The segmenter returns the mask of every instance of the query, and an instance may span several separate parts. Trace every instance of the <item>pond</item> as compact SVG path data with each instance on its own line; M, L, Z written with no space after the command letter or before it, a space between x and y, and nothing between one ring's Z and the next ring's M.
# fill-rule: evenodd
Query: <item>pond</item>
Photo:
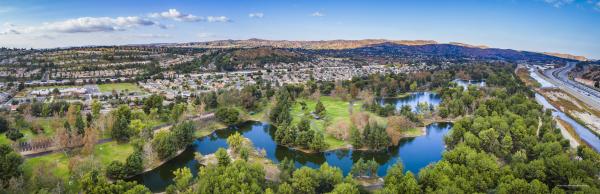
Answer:
M434 123L426 127L427 134L419 137L409 138L402 139L398 146L393 146L383 151L334 150L321 153L306 153L285 147L277 145L272 137L275 129L269 123L249 121L230 128L216 131L210 135L198 139L180 155L153 170L132 178L131 180L135 180L149 188L154 192L164 191L168 185L173 183L173 171L179 168L186 167L190 168L193 174L196 175L198 171L198 165L194 158L195 153L198 152L204 155L214 153L220 147L227 148L226 138L237 131L247 138L251 140L256 148L265 149L266 153L266 157L277 163L287 157L294 160L297 167L306 166L313 168L317 168L322 164L326 162L331 165L338 167L343 171L344 175L348 174L354 161L355 163L360 157L366 160L375 159L380 165L377 174L383 177L386 173L388 168L397 162L402 162L406 169L416 174L422 168L441 159L441 155L445 148L443 141L443 136L451 129L452 123Z
M536 93L535 96L536 101L542 105L546 109L552 110L553 116L561 118L563 120L573 127L576 134L592 148L598 152L600 152L600 138L588 129L561 111L556 108L551 104L540 94Z
M395 106L396 110L400 110L402 107L406 105L410 107L412 111L417 111L417 107L419 103L424 103L424 102L428 103L428 105L436 106L440 104L442 100L440 96L438 94L430 92L413 92L415 93L411 93L408 95L403 97L391 98L384 98L380 99L379 104L382 105L391 104Z
M454 82L458 85L463 87L463 88L467 89L469 85L474 85L478 87L485 87L486 85L486 84L485 80L465 80L457 79L452 82Z

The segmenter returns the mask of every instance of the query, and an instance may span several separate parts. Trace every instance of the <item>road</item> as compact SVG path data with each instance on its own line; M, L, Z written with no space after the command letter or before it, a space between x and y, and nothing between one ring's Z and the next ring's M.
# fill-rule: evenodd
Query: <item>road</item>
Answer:
M544 75L547 80L561 89L566 92L572 95L586 104L591 108L598 110L600 110L600 92L599 92L584 85L571 80L568 77L568 72L572 70L575 66L575 63L568 63L565 67L551 69L544 71Z

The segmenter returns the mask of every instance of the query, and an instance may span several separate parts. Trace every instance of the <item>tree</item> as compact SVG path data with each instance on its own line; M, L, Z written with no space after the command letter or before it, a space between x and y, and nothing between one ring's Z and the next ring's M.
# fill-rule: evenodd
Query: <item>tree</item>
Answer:
M134 182L126 182L121 180L111 183L96 170L92 170L92 171L88 173L81 179L80 183L83 193L110 193L141 194L151 194L150 190L145 187Z
M336 184L334 188L329 194L359 194L360 192L359 187L358 189L357 185L349 183L343 183L339 184Z
M314 194L316 193L316 188L319 184L318 173L313 169L306 167L301 167L301 168L295 171L294 171L292 179L290 180L291 182L292 188L294 189L295 193Z
M177 144L176 145L178 149L183 149L194 141L194 133L195 127L194 123L190 121L187 121L173 127L172 132L171 132L176 140Z
M243 160L236 160L236 161L226 166L212 165L200 168L197 179L197 190L192 193L263 193L266 180L265 179L265 173L263 168L260 164L247 162Z
M354 148L361 148L363 147L362 136L360 132L356 126L352 126L350 129L350 134L351 144L352 144Z
M236 109L230 108L220 108L216 111L215 115L217 119L227 125L231 125L236 124L239 120L239 113Z
M125 105L120 105L117 110L113 111L113 121L111 133L112 138L122 142L126 141L130 140L129 139L133 134L134 133L130 130L129 125L131 121L131 111L129 107Z
M5 117L1 116L0 117L0 133L3 133L9 130L9 122Z
M217 158L217 162L219 166L226 166L230 164L231 163L231 159L226 150L222 148L219 148L215 153L215 157Z
M239 132L235 132L234 134L229 136L227 139L227 143L234 153L238 153L241 147L244 140L244 139Z
M98 132L95 128L88 127L85 131L83 141L84 146L82 150L83 153L86 154L91 154L93 151L95 145L98 141Z
M166 190L173 190L181 192L185 191L190 188L188 187L191 185L193 178L192 174L189 168L185 167L177 169L172 173L175 175L174 180L174 185L170 185L168 189Z
M330 166L326 163L325 163L320 166L320 167L318 171L318 184L316 191L319 193L324 193L332 191L336 185L342 182L343 178L342 172L340 168Z
M284 182L278 186L278 188L277 193L280 194L294 194L294 191L291 185L286 182Z
M157 109L158 113L162 113L163 101L163 97L159 95L154 94L149 97L145 99L144 100L143 107L143 111L147 114L149 114L152 109Z
M320 100L318 100L315 106L315 114L319 115L319 117L324 118L326 115L326 110L323 104Z
M321 133L316 133L313 137L313 138L310 142L309 147L310 149L316 151L320 151L324 150L327 146L327 145L324 139L324 135Z
M365 163L366 170L368 173L370 177L377 177L377 169L379 168L379 164L373 159L369 160Z
M135 150L134 152L127 157L125 165L125 171L127 175L128 176L132 176L141 172L144 170L143 159L143 154L141 150Z
M85 123L81 114L77 114L76 116L75 127L77 128L77 132L79 135L83 135L85 132L85 127L86 127Z
M286 157L279 163L278 167L280 171L280 179L282 182L286 182L291 178L293 173L295 169L295 163L294 161L289 159Z
M127 177L127 174L126 169L124 164L120 161L114 160L116 161L112 161L106 168L106 176L107 176L112 179L123 179Z
M100 116L100 112L102 107L102 104L96 99L95 98L92 102L92 103L91 107L92 111L91 110L93 118L96 119Z
M153 149L157 154L160 159L165 159L171 157L177 150L176 146L177 144L176 140L172 134L167 131L159 131L155 136L152 141L152 145Z
M6 137L13 141L15 141L25 136L18 130L16 129L9 129L11 130L7 130L9 131L5 133Z
M4 144L0 144L0 183L7 183L11 178L20 177L23 173L21 166L23 160L21 156L17 153L8 145Z
M135 119L131 120L128 127L133 134L138 134L143 131L146 127L145 123L142 120L138 119Z
M171 111L171 118L174 122L178 122L183 115L185 111L186 107L184 103L179 103L174 106L173 107Z
M350 172L353 176L358 177L364 176L366 175L367 167L368 169L367 165L362 158L359 158L353 165Z

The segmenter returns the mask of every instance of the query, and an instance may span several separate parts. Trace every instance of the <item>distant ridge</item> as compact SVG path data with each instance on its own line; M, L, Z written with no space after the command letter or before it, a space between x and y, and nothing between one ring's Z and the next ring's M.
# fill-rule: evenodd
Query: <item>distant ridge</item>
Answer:
M362 47L389 42L392 43L411 46L416 45L438 44L438 42L431 40L398 40L376 39L352 40L337 40L315 41L299 41L277 40L250 39L246 40L220 40L204 42L184 43L178 45L183 46L206 48L249 48L266 46L280 48L290 48L313 49L350 49Z
M542 52L542 53L547 55L554 56L562 58L571 59L581 61L588 61L590 60L583 56L579 56L568 54L557 53L549 52Z
M417 46L413 49L421 50L431 55L436 55L436 52L441 52L445 55L452 54L459 54L465 57L483 58L516 59L523 59L528 56L532 56L535 58L543 58L542 56L556 57L564 59L582 61L587 61L588 59L582 56L577 56L573 55L548 52L539 52L521 51L510 49L504 49L492 48L482 45L472 45L458 42L442 43L432 40L399 40L377 39L349 40L332 40L308 41L272 40L258 39L254 38L245 40L217 40L213 41L184 43L171 44L168 46L203 48L250 48L263 47L284 48L299 49L322 50L341 50L365 48L375 46L387 45L410 46L408 47ZM404 48L397 51L408 52L414 54L419 54L408 48Z

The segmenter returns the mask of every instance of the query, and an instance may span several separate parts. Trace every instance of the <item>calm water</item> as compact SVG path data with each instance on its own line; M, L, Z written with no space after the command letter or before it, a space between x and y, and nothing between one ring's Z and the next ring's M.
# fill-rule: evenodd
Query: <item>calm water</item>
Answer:
M536 93L535 98L538 103L542 104L544 108L553 110L552 111L553 116L558 116L572 126L579 137L594 149L598 152L600 152L600 138L585 127L577 122L573 119L561 111L556 108L551 104L540 94Z
M474 85L478 87L485 87L486 83L485 84L485 80L463 80L457 79L452 82L458 83L456 84L460 86L461 86L466 89L470 85Z
M441 155L445 148L443 141L443 136L451 129L452 123L435 123L426 127L427 131L427 135L413 138L406 138L401 141L398 146L391 147L386 150L377 152L367 151L339 150L309 154L284 147L276 144L272 137L274 129L271 125L261 122L246 122L236 127L220 130L208 136L198 139L186 150L182 154L154 170L148 172L135 177L131 179L143 184L155 192L162 191L172 182L173 175L172 172L178 168L187 167L191 169L193 174L197 174L198 165L194 158L195 151L205 155L213 153L220 147L227 148L226 139L227 137L237 131L251 140L256 148L266 149L266 157L277 163L287 157L288 158L294 159L297 167L306 166L313 168L317 168L325 162L333 166L339 167L343 171L344 175L348 174L354 162L360 158L367 159L374 159L381 165L377 172L379 176L384 176L388 168L397 162L401 161L404 165L406 170L416 173L422 168L441 159Z
M415 92L407 96L398 98L384 98L379 101L379 105L391 104L395 106L396 110L400 110L403 106L407 105L410 106L412 111L416 111L417 109L418 104L421 103L425 102L429 105L431 105L436 106L440 104L442 100L438 94L430 92Z

